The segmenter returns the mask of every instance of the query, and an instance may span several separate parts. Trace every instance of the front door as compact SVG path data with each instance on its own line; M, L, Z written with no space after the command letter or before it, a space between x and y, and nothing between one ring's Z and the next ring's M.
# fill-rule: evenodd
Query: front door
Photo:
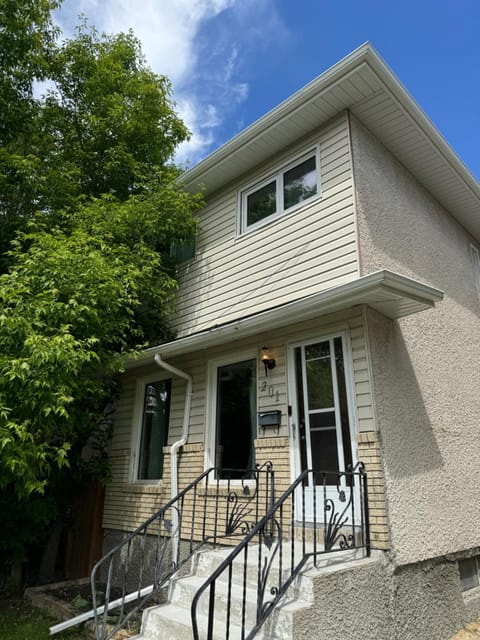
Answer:
M313 470L308 476L302 498L297 501L297 519L313 520L315 509L317 520L323 520L323 506L326 497L332 499L336 505L340 494L339 488L349 482L342 473L356 462L353 436L349 369L346 351L345 334L337 334L293 345L290 349L291 374L290 399L292 407L292 433L297 475L306 469Z

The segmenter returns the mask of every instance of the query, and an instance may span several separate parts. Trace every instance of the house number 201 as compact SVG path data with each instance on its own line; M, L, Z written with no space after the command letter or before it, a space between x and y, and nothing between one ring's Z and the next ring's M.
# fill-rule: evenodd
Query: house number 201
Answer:
M271 398L275 398L275 402L279 402L279 391L274 389L274 385L267 385L267 381L263 381L261 384L261 392L267 392L269 397Z

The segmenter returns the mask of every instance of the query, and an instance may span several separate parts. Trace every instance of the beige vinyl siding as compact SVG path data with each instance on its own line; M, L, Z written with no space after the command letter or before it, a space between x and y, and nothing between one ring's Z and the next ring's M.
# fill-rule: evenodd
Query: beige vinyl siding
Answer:
M374 416L371 385L369 371L368 353L366 346L365 330L363 319L358 315L350 324L351 344L353 367L353 377L355 404L356 409L357 431L362 432L375 431L376 427Z
M340 313L327 315L310 321L256 335L249 339L239 341L175 359L170 363L193 376L193 393L190 424L189 445L202 444L197 456L201 470L204 464L204 449L207 402L208 366L210 361L231 356L232 363L241 354L258 353L264 344L273 352L277 366L265 376L262 363L258 363L258 411L280 409L282 414L281 427L278 436L288 442L289 433L288 416L288 386L287 349L289 343L317 337L334 331L348 329L351 339L351 345L356 427L358 432L367 432L376 430L373 415L369 370L362 310L357 308ZM169 498L168 465L167 459L165 466L165 485L131 484L133 432L137 428L135 406L137 380L150 377L158 371L159 377L166 375L159 367L151 365L129 371L124 375L116 412L111 450L112 480L107 486L104 516L104 526L108 528L130 530L146 519ZM183 380L173 377L170 425L168 441L170 445L181 436L186 386ZM267 431L266 436L275 435Z
M263 166L212 198L200 216L196 258L179 270L180 285L175 326L180 336L247 315L341 284L358 276L358 263L351 164L346 116L343 115L327 128L306 140L298 147L276 157L274 163ZM238 235L238 220L239 192L303 153L314 148L318 143L320 151L320 196L276 218L254 230Z

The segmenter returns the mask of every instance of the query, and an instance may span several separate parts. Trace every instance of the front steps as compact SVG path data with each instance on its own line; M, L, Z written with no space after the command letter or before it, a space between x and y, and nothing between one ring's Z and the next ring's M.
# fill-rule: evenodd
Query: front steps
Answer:
M196 592L218 566L231 552L231 547L198 552L193 560L191 574L176 578L171 582L168 603L149 608L143 615L142 631L136 640L192 640L193 636L191 625L191 602ZM244 570L243 553L237 558L232 569L230 619L227 632L228 569L216 583L215 602L214 640L239 640L248 635L256 620L258 585L258 545L248 548L247 566ZM295 619L302 611L312 606L314 597L313 578L320 572L337 567L345 567L345 563L362 557L363 549L348 551L341 551L320 556L315 570L310 561L255 637L261 640L292 640L295 636ZM197 618L201 640L207 637L208 588L199 601ZM270 572L265 591L265 601L270 600L270 589L278 583L278 552ZM282 548L282 573L288 572L291 556L291 544L285 544ZM301 557L301 543L295 543L295 564ZM269 551L262 546L262 561ZM246 607L242 605L244 591ZM245 628L242 634L242 622Z

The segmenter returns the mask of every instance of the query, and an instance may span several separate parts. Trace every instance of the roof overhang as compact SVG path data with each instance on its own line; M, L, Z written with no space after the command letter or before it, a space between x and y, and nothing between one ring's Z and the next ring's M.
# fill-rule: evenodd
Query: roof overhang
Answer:
M480 184L471 173L370 44L367 42L204 159L183 175L182 181L188 190L204 190L207 197L243 174L329 121L340 112L349 110L376 136L460 223L480 240Z
M128 363L127 368L140 366L152 361L157 352L166 358L176 356L224 344L262 332L267 331L360 305L367 305L393 320L428 309L444 298L442 291L415 280L387 270L382 270L367 275L342 285L221 325L216 325L210 328L173 341L146 349Z

